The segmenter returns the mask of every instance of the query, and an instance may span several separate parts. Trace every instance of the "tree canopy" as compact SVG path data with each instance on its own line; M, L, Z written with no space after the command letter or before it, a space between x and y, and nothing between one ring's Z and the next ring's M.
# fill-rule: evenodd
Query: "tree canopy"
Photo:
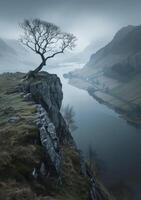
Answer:
M73 34L64 32L62 32L60 28L54 24L49 22L44 21L39 19L34 19L30 20L26 19L20 25L21 28L23 29L24 33L21 37L20 41L30 49L40 56L42 61L40 65L33 71L36 72L37 72L41 70L44 65L46 65L46 61L51 58L52 58L58 54L64 53L65 50L72 50L75 46L76 38Z

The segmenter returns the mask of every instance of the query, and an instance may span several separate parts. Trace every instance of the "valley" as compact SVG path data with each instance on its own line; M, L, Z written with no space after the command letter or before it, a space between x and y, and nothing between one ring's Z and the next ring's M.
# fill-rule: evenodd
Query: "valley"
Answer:
M141 26L135 27L129 26L122 29L116 34L114 38L109 44L92 55L88 63L81 69L76 70L64 75L64 77L69 78L69 83L79 88L87 90L89 94L95 98L99 101L107 105L118 112L130 123L136 125L140 125L141 123L141 72L140 74L141 68L140 59L139 55L141 54L140 39L141 38L135 37L138 42L134 43L134 36L139 34L141 31Z

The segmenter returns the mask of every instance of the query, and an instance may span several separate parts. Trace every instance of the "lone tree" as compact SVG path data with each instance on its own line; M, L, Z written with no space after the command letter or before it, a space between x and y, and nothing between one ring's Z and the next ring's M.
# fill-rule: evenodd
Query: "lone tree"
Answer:
M26 46L29 48L41 57L41 63L35 70L30 72L33 76L37 73L45 66L48 59L52 58L57 55L60 54L64 53L65 50L72 50L75 46L76 38L73 34L62 32L59 27L51 23L37 19L29 20L25 19L20 25L21 28L23 29L24 33L21 37L20 41Z

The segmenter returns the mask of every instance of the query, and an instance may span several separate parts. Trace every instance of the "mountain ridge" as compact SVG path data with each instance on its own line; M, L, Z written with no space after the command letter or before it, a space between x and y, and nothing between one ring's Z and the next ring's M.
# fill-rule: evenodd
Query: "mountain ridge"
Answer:
M33 65L34 66L38 61L33 53L27 50L18 40L14 39L8 39L0 38L0 73L7 72L13 72L20 71L25 72L29 70L29 66Z
M129 25L129 26L123 28L119 30L112 40L109 44L102 48L94 54L93 53L89 61L85 66L87 68L94 68L94 69L98 68L102 68L111 67L116 64L122 62L130 57L132 57L141 51L141 40L140 36L141 32L141 25L139 26L133 26Z
M139 94L141 93L141 25L137 26L127 26L119 30L110 43L92 55L88 63L81 69L76 70L65 75L64 76L69 79L69 83L79 88L87 90L89 94L100 102L101 102L120 113L127 121L135 125L141 125L141 98Z

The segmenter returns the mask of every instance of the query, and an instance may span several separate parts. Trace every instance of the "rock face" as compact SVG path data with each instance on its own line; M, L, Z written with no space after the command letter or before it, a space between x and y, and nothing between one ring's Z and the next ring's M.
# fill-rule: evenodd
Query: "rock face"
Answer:
M46 72L41 72L36 79L30 80L30 81L26 83L25 90L31 94L35 102L40 104L44 107L48 114L55 127L58 138L61 143L73 143L73 140L69 130L60 112L63 96L62 89L62 85L59 78L54 74L51 75Z
M54 170L59 175L60 175L61 167L61 163L62 157L61 153L58 139L55 128L54 124L51 122L45 109L39 104L38 106L37 104L37 120L36 122L39 130L40 136L41 145L44 147L46 154L45 156L47 156L48 163L45 162L47 161L42 162L40 168L39 173L43 176L47 175L48 173L49 172ZM43 171L43 167L44 165L44 169Z
M63 96L62 89L62 85L59 78L55 75L53 74L49 74L46 72L41 72L36 78L28 80L29 81L24 82L23 86L25 94L24 97L25 101L33 99L33 101L37 103L37 119L36 123L38 127L40 136L40 141L42 146L43 146L45 153L45 159L37 169L36 170L35 168L33 173L35 177L39 175L43 175L44 174L48 175L48 173L57 174L55 175L60 176L61 174L62 156L60 146L63 144L67 144L71 145L75 147L75 145L72 137L68 127L67 126L65 121L60 112Z
M108 198L100 195L102 191L98 189L98 185L95 180L93 174L86 164L82 154L78 150L76 146L65 122L59 110L60 110L63 95L59 78L55 75L50 75L47 73L42 73L33 79L21 82L24 74L4 74L0 76L0 101L1 105L0 114L0 193L0 199L5 200L48 200L73 200L103 200Z
M38 128L39 132L39 137L42 148L43 147L45 155L44 154L44 159L40 162L39 166L34 168L32 174L35 179L40 178L46 181L50 177L58 177L58 183L62 183L64 175L64 160L67 159L69 163L69 158L63 158L66 153L64 149L66 148L68 152L72 152L78 155L78 161L74 161L79 165L78 173L78 177L86 181L89 181L89 187L87 190L85 187L87 198L90 200L95 200L100 199L98 200L107 199L104 195L99 196L100 192L98 191L96 183L93 174L89 168L86 164L82 154L77 148L65 121L60 112L63 96L62 90L62 86L59 78L55 75L49 74L46 72L42 72L34 78L24 82L22 86L26 94L23 96L25 101L31 101L31 99L36 102L37 112L37 116L35 122ZM70 171L71 175L70 176L74 177L73 172ZM66 163L67 168L70 166ZM75 176L73 181L75 181ZM67 180L68 182L71 180Z

